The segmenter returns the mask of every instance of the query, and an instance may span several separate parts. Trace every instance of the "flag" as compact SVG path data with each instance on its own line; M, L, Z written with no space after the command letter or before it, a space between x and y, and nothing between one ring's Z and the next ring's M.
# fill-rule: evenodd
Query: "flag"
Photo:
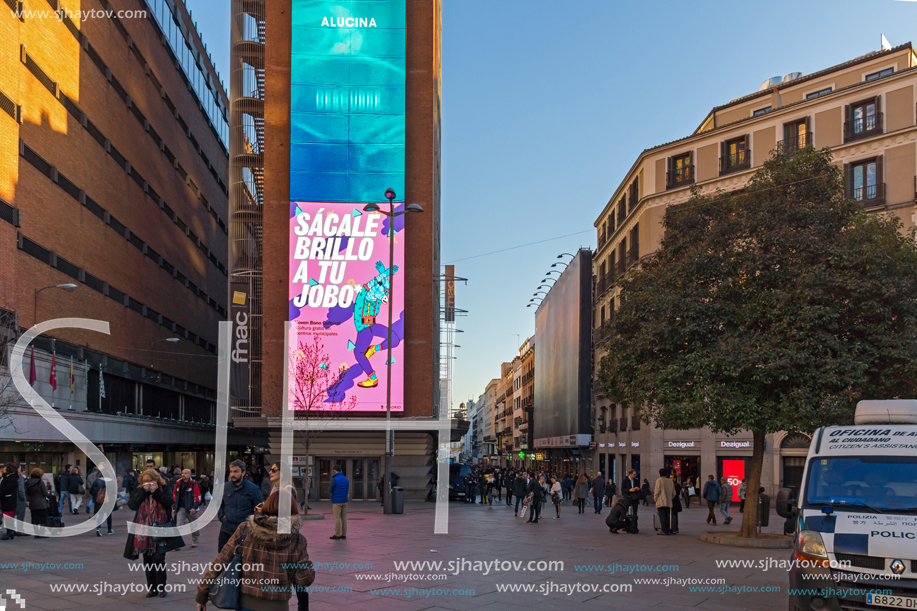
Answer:
M34 346L31 351L30 371L29 380L30 386L34 386L34 384L37 378L35 365L34 358Z
M72 394L74 391L74 380L75 382L73 367L73 360L71 355L70 364L70 393Z
M53 390L57 390L56 371L56 352L54 352L52 356L52 361L51 365L49 382Z
M100 380L99 379L100 387L100 399L104 398L106 397L105 390L104 379L101 367L101 363L100 366L100 372L99 376Z

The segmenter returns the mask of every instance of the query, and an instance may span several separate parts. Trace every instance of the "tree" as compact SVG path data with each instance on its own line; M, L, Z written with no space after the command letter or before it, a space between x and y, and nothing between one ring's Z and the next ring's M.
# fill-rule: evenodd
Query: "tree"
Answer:
M295 410L295 418L310 421L300 436L304 442L308 465L311 443L325 430L318 421L326 422L339 418L346 412L355 408L357 403L356 396L352 393L349 399L334 400L330 398L338 395L329 392L330 388L336 384L346 372L346 365L332 372L329 362L329 356L320 337L315 335L310 342L300 341L297 349L291 351L289 356L290 386L290 407ZM302 511L306 512L307 502Z
M11 432L18 433L13 417L16 407L25 405L24 401L15 387L12 380L10 363L12 350L19 338L18 320L15 313L0 306L0 430L11 426ZM24 363L24 372L28 380L30 360L30 353L27 353Z
M719 433L753 432L753 452L740 537L757 537L757 504L766 435L777 431L810 432L821 426L850 423L857 400L913 396L917 371L917 258L913 231L904 236L900 220L892 214L865 214L860 203L844 199L842 170L831 164L830 151L808 148L793 155L776 151L742 191L704 196L696 188L688 202L667 209L664 219L665 234L658 252L622 280L621 306L605 330L599 380L610 399L639 407L642 418L668 428L708 427Z

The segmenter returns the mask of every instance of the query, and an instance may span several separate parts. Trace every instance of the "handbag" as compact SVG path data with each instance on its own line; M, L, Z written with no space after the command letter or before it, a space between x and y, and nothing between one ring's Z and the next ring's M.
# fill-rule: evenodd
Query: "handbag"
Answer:
M204 500L205 502L209 502L212 500L212 496L210 492L209 491L204 494Z
M216 608L225 609L239 609L240 590L242 566L242 556L240 552L235 552L232 560L219 576L211 583L209 594L209 600ZM243 547L248 528L247 527L237 548Z
M184 542L181 536L168 536L164 537L154 537L154 540L157 554L164 554L184 547ZM172 519L156 526L172 527L175 526Z
M688 487L688 495L691 496L695 496L696 494L695 488L693 486L689 486L691 487Z

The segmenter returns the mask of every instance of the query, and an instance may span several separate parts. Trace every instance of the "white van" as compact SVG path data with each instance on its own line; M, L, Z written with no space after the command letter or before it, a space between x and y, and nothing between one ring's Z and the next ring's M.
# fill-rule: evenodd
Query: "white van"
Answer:
M893 400L888 401L861 401L857 406L854 426L835 426L818 429L811 443L799 494L787 489L778 491L777 514L795 522L794 565L789 574L789 610L832 611L917 609L917 400Z

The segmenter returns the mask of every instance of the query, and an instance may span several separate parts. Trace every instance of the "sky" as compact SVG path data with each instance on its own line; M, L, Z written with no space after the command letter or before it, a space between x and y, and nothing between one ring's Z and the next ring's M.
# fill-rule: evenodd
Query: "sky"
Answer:
M896 0L731 2L701 0L690 3L650 1L626 3L608 0L443 0L442 149L442 260L469 282L456 289L456 306L469 312L459 320L453 391L454 403L478 397L504 361L511 361L523 341L534 334L534 307L525 307L558 254L596 245L594 222L641 150L691 134L713 107L758 90L764 79L797 71L808 74L880 49L881 33L895 46L911 41L917 31L917 2ZM229 3L224 0L185 0L225 82L229 83Z

